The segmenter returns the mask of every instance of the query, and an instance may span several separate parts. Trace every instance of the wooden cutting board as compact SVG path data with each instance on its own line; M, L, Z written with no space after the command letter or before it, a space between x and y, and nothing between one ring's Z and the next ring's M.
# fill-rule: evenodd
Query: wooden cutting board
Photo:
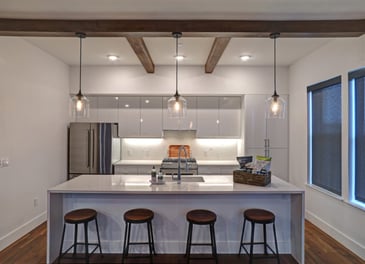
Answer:
M168 152L169 158L178 158L178 152L181 145L169 145L169 150ZM187 157L190 158L190 146L188 145L182 145L184 146L187 153ZM181 153L181 157L185 158L185 153L182 149Z

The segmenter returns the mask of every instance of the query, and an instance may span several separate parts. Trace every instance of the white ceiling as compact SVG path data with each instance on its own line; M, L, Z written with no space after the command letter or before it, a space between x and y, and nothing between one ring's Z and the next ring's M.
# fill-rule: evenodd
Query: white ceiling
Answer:
M283 20L340 19L365 19L365 0L204 0L63 0L0 0L0 18L37 18L60 19L228 19ZM85 65L140 65L139 61L125 38L90 38L84 39L83 52L83 61ZM271 65L273 60L273 40L262 38L232 38L218 64L219 65ZM47 52L70 65L78 65L79 55L79 42L77 38L26 37L25 39ZM278 38L277 43L277 52L278 65L289 65L311 52L330 40L322 38L301 39L289 38ZM180 51L187 57L182 64L191 65L205 65L214 38L194 38L182 37ZM174 64L174 38L151 37L144 39L155 65L167 65ZM106 58L106 54L114 54L120 56L120 60L110 63ZM244 63L239 60L239 55L248 54L252 55L252 60Z

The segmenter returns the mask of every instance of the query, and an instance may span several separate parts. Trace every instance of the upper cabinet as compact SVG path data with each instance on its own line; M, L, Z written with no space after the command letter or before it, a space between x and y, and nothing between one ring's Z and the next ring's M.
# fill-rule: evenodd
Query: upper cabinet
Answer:
M88 96L90 107L89 112L89 116L86 118L78 118L72 121L77 122L118 122L118 100L114 97L108 96L110 97L102 97Z
M187 113L186 117L182 119L168 117L167 102L170 97L152 96L97 96L89 97L90 103L90 114L88 118L72 120L78 122L113 122L119 124L119 137L129 138L138 137L162 137L164 130L197 130L196 136L200 138L212 138L216 137L225 138L241 138L241 96L216 96L184 97L187 101Z
M119 98L119 137L162 137L162 97L150 97L124 96Z
M241 135L241 97L228 97L230 96L215 97L197 97L197 137L203 138L204 137L212 137L239 138Z
M169 98L172 98L170 97L163 97L163 129L166 130L196 130L197 128L197 98L195 97L187 97L183 96L187 101L187 109L186 118L181 119L177 118L173 118L169 117L168 113L167 104Z

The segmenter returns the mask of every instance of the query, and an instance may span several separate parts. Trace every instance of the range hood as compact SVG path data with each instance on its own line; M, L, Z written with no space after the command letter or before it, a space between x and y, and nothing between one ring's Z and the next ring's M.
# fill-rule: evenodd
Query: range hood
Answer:
M174 130L168 129L170 130L163 130L163 137L166 138L170 137L179 138L190 138L195 139L196 137L196 130Z

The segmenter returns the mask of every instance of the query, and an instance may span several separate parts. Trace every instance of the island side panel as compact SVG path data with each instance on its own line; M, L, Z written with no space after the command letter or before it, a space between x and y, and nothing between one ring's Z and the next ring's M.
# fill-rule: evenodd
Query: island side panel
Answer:
M304 252L304 227L305 223L304 222L305 207L304 200L305 202L304 195L304 191L303 193L293 194L291 196L291 217L292 221L291 222L291 251L294 258L300 263L305 263Z
M58 257L59 253L59 249L61 241L62 232L63 224L63 201L64 201L62 193L54 193L48 192L47 196L47 205L48 209L47 214L47 263L52 263Z
M239 243L243 220L243 210L250 208L262 208L270 210L276 214L276 226L280 253L291 253L292 244L291 225L291 194L285 194L201 194L155 194L151 195L133 194L64 194L64 210L67 211L79 208L89 207L97 210L100 228L103 251L107 253L121 253L124 231L123 213L129 209L143 207L151 209L156 213L153 223L157 253L184 253L186 244L187 227L186 214L189 210L200 208L211 210L217 213L216 233L218 253L226 253L233 254L238 253ZM199 226L194 229L193 239L200 241L209 240L209 231ZM145 226L137 226L132 238L141 239L145 233ZM96 240L95 228L90 224L90 240ZM209 248L196 247L193 252L210 253ZM262 228L258 227L255 233L257 239L262 239ZM268 241L273 242L272 228L268 226ZM71 243L72 233L67 233L66 243ZM292 220L298 222L298 226L302 222L297 219Z

